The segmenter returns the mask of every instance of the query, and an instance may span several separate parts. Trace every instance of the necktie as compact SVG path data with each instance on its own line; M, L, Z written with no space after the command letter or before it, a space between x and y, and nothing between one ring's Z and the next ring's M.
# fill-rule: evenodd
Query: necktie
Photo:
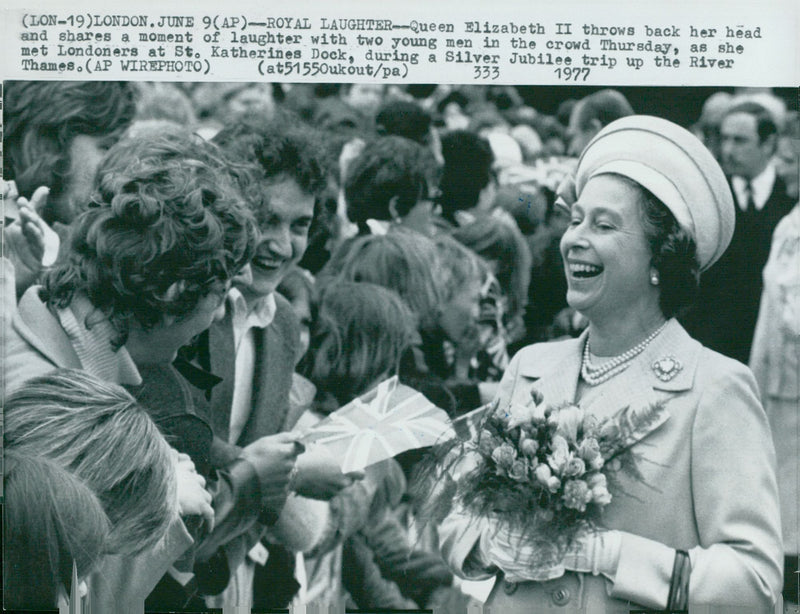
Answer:
M756 209L755 204L753 197L753 192L752 183L748 180L745 186L745 212L755 212Z

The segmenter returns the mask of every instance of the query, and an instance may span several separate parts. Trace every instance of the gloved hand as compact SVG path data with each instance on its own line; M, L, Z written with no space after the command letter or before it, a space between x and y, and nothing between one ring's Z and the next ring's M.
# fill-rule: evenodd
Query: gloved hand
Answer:
M602 574L613 581L619 563L622 535L621 531L602 529L596 529L583 534L571 545L566 554L563 561L564 567L568 570L596 575Z
M583 573L602 574L613 580L618 566L621 544L621 532L599 529L587 532L577 538L569 548L561 561L557 563L552 562L558 558L556 547L551 541L518 534L505 527L500 527L485 530L481 538L480 547L480 557L487 565L493 565L501 569L508 580L513 582L528 581L546 581L560 577L568 570Z
M480 544L480 557L487 567L494 566L502 570L507 580L512 582L533 581L542 582L560 577L565 573L564 563L557 562L557 548L545 538L540 540L514 532L508 528L492 523L482 534Z

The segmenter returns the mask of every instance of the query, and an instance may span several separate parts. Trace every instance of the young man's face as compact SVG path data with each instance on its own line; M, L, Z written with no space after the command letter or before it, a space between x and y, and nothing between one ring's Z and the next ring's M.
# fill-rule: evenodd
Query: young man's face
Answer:
M145 329L135 325L131 329L126 345L137 365L154 364L170 364L176 357L179 349L205 330L215 321L222 319L225 314L225 299L230 282L219 286L200 299L198 303L192 311L179 317L165 315L159 324L151 328Z
M301 189L294 179L285 177L264 186L262 204L256 215L261 235L256 254L251 263L252 273L252 280L246 289L249 293L262 296L273 292L282 280L290 267L301 259L307 247L309 229L313 218L315 200L313 195Z

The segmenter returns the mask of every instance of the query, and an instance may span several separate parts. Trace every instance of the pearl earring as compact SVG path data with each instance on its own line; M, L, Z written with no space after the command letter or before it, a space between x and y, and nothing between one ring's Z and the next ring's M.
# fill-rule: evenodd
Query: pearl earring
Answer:
M651 284L655 286L659 285L660 280L657 272L653 271L650 276L650 280Z

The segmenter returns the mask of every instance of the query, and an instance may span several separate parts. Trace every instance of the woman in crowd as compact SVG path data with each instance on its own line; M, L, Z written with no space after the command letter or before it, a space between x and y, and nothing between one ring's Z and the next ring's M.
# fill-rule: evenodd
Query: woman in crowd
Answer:
M31 573L53 573L62 581L64 569L71 575L72 563L69 557L75 557L83 578L91 571L100 555L131 557L154 548L164 539L173 520L179 515L209 514L209 522L213 519L209 496L202 487L205 483L182 458L167 443L146 411L120 386L104 382L84 371L60 368L48 375L31 379L7 397L4 410L4 446L6 451L20 457L8 479L17 480L15 488L23 495L18 499L9 499L11 516L16 517L36 496L43 504L42 516L33 515L25 520L23 530L38 538L37 547L13 538L6 546L5 553L19 570L26 569ZM100 505L108 527L97 534L103 537L101 544L95 543L97 536L86 540L86 551L77 556L74 551L81 544L73 540L84 531L81 526L65 524L68 519L84 519L93 526L102 526L105 520L97 514L94 497ZM18 481L27 471L38 471L46 481L28 490ZM51 572L34 570L30 562L45 555L52 567ZM46 465L29 463L27 457L36 457L52 463L69 474L64 476ZM63 503L51 499L50 492L60 482L66 489ZM48 596L59 587L47 581L35 599ZM47 526L50 521L54 529L49 538ZM23 582L16 573L13 582Z
M437 189L438 165L429 150L411 140L397 136L385 136L368 143L348 165L343 183L348 219L357 225L359 234L383 234L392 226L398 226L428 235L434 234L437 207L434 201Z
M331 277L341 280L370 282L395 291L412 310L417 319L421 343L407 352L400 369L400 380L419 390L438 406L452 414L461 413L478 407L483 399L492 397L488 389L482 391L478 384L457 378L452 368L453 361L446 362L443 343L447 335L443 330L449 326L451 337L461 339L467 337L460 332L462 328L475 329L481 280L477 257L470 253L465 262L460 263L474 278L467 289L472 293L465 298L467 320L449 317L457 312L446 305L456 296L455 288L467 279L461 268L440 274L441 260L440 252L432 240L418 233L410 232L395 232L381 236L364 236L343 245L334 254L326 267L320 274L319 283L326 284ZM451 239L444 238L448 245L468 251Z
M473 222L455 229L452 233L452 237L482 257L488 265L497 281L500 293L497 298L500 318L506 334L506 341L510 343L520 340L525 334L523 317L528 300L532 263L530 250L514 219L503 211L497 211L488 216L482 216Z
M727 248L735 222L732 195L720 167L700 142L687 131L659 118L635 116L615 121L598 134L582 154L572 190L561 191L571 210L571 223L560 243L568 282L567 301L590 321L588 328L578 339L528 346L515 355L500 385L499 404L577 403L600 420L614 416L627 405L637 412L651 408L651 420L629 440L641 479L621 475L598 530L580 535L564 557L562 575L544 576L530 564L531 548L505 528L497 531L490 518L473 518L461 509L453 510L440 525L443 553L460 575L482 578L502 572L487 605L501 612L528 612L557 607L621 613L637 607L681 609L690 606L743 606L764 611L775 603L780 592L782 556L774 453L769 428L751 372L744 366L707 349L689 337L674 317L696 290L698 273L710 267Z
M763 273L764 285L749 363L758 383L765 409L771 425L777 460L785 559L783 596L785 603L797 604L800 597L800 586L798 582L798 559L800 555L800 519L798 515L798 500L800 489L800 370L800 204L796 204L792 210L777 226L773 235L770 254ZM800 119L795 115L789 131L779 139L776 166L776 172L783 178L790 196L798 200L798 164L800 160Z

